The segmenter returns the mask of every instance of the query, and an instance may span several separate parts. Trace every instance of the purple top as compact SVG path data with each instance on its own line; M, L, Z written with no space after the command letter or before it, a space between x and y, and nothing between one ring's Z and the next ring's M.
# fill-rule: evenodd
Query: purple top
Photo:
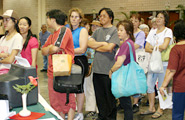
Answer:
M134 59L136 62L136 57L134 45L134 43L130 38L124 42L120 47L117 52L115 56L115 60L117 61L117 57L119 56L126 55L126 58L123 64L126 65L129 63L130 63L130 56L129 45L126 43L129 42L131 44L133 53Z
M145 38L145 33L142 31L141 31L137 33L134 33L135 41L136 44L140 45L139 49L140 47L140 50L143 46L144 48Z

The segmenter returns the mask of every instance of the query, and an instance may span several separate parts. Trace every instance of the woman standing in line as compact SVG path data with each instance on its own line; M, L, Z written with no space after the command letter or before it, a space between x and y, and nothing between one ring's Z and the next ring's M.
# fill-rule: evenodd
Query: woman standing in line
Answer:
M158 28L150 31L148 36L146 40L147 42L145 48L146 52L152 53L154 46L159 46L159 51L162 51L167 49L168 45L172 44L173 38L172 30L166 27L168 25L169 17L167 12L163 11L157 13L156 23ZM164 72L162 73L158 73L148 72L147 77L147 82L148 90L147 90L149 102L149 109L146 111L141 113L141 115L146 115L153 114L152 117L153 118L158 118L162 116L164 110L160 109L160 104L158 107L157 112L154 105L155 103L155 92L154 88L157 78L158 80L158 89L160 88L163 82L165 75L166 69L168 64L168 60L166 63L166 61L162 63L163 64L163 68Z
M53 9L55 10L51 10L46 13L47 19L47 23L48 27L54 29L54 33L50 35L45 43L42 47L42 55L47 56L45 55L49 55L48 58L48 62L49 64L47 73L48 77L48 84L49 98L51 106L58 112L63 119L65 119L65 114L68 114L68 120L73 120L74 118L75 110L76 106L75 99L75 95L73 94L69 94L69 102L70 103L66 104L66 93L62 93L56 92L53 88L53 70L52 55L55 54L64 54L62 53L68 54L72 56L72 61L74 64L74 47L72 38L72 34L69 28L66 28L65 31L63 31L66 16L61 10ZM62 41L60 45L57 44L61 42L58 42L56 41ZM62 40L60 36L64 36L62 38Z
M22 57L27 59L31 66L38 68L37 67L37 57L39 44L37 39L35 37L34 38L32 33L31 30L31 22L30 18L26 17L22 17L21 19L20 17L18 24L20 32L21 36L22 34L23 40L23 48L21 52Z
M85 55L86 50L87 48L88 36L88 32L86 28L82 27L81 28L81 23L84 16L82 12L79 8L73 8L69 10L69 22L73 37L74 49L75 56L74 61L75 59L75 64L81 65L82 68L84 68L83 70L85 74L84 74L83 81L82 83L84 83L84 80L86 72L87 74L88 68L88 61L86 56ZM77 111L78 113L75 119L73 120L82 120L84 119L83 112L83 106L85 98L83 87L83 84L82 85L82 86L79 86L81 90L80 92L76 94L77 104Z
M116 62L115 63L109 72L109 77L111 78L113 72L114 72L120 68L123 64L126 65L130 63L130 55L129 46L127 42L129 42L131 44L133 53L134 59L136 62L136 57L135 53L134 44L135 39L133 33L133 26L132 22L131 22L127 20L123 20L125 21L120 21L117 25L119 39L123 41L123 43L118 50L115 57ZM131 98L130 96L128 97L123 97L119 98L121 108L125 109L124 110L124 120L133 120L133 114Z
M11 65L14 61L15 60L15 56L20 55L20 51L22 50L22 44L23 40L22 36L18 33L19 31L17 23L19 19L16 12L13 10L8 10L1 16L3 17L3 21L4 27L6 31L4 36L0 38L0 75L3 74L8 73L9 69L10 69Z

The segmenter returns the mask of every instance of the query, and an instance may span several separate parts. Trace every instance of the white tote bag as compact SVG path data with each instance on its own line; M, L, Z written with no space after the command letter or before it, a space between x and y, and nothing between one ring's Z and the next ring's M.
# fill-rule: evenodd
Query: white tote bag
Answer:
M150 53L145 52L145 49L141 48L143 49L137 49L136 52L136 62L143 68L145 73L149 72L148 71L150 57Z
M149 72L158 73L163 73L164 69L163 71L163 66L161 56L161 52L159 51L159 47L157 46L155 46L152 53L149 65Z

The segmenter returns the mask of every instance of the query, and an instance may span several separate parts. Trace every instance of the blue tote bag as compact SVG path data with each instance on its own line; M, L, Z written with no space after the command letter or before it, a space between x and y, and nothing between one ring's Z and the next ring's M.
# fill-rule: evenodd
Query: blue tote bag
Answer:
M144 93L146 93L147 89L146 77L144 71L134 60L132 49L132 47L128 41L127 44L129 45L130 57L130 63L125 66L123 64L117 71L113 72L111 80L111 90L114 96L117 98L131 96L135 94Z

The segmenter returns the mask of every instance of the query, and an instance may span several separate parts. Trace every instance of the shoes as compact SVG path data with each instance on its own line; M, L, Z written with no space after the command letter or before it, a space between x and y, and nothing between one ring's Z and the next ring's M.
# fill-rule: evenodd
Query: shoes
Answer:
M145 111L139 114L142 115L150 115L155 113L155 110L154 112L149 110Z
M85 114L84 118L87 118L96 116L96 112L90 111L92 112L87 112L89 113Z
M47 72L47 69L43 69L41 70L39 71L41 72Z
M157 111L158 112L155 112L152 116L153 119L157 119L163 115L163 113L161 113Z
M83 120L84 118L83 113L77 113L75 116L74 120Z
M139 105L138 104L134 104L133 107L133 113L135 113L139 111Z

